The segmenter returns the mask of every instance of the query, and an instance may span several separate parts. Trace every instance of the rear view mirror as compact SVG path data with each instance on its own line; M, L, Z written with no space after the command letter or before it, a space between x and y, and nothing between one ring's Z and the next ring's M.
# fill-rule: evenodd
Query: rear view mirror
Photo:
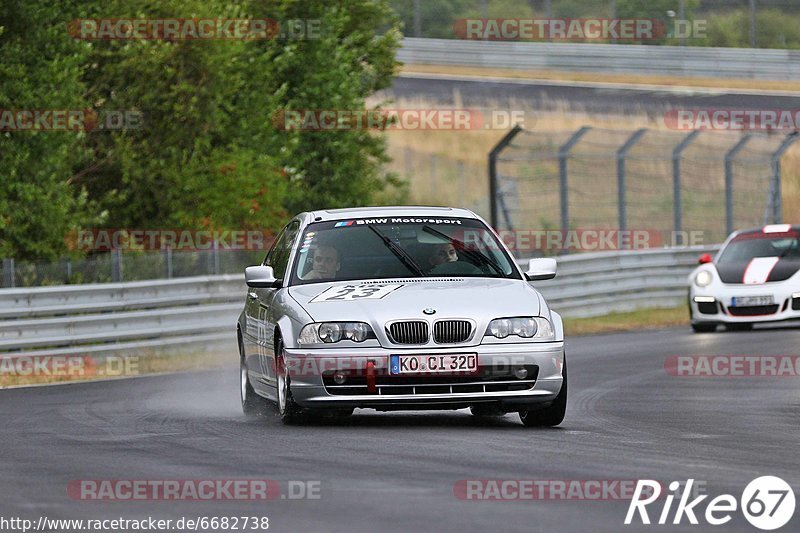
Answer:
M557 270L557 263L555 259L551 258L538 258L529 260L528 269L525 273L529 281L538 281L552 279L556 276Z
M260 266L255 266L247 267L245 271L245 277L248 287L255 288L272 288L276 286L276 280L273 269L272 267L259 265Z
M708 253L706 253L701 256L700 257L698 261L699 264L704 264L711 263L712 261L712 256Z

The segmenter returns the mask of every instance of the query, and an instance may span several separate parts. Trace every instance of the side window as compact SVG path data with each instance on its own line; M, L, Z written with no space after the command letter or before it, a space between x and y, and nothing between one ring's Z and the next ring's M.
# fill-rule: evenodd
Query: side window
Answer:
M275 252L278 248L282 246L284 241L286 232L286 228L283 228L273 242L263 262L263 266L273 266L274 262L274 258Z
M266 264L273 267L275 277L278 279L284 279L287 271L289 259L295 239L297 235L300 225L298 221L293 221L284 230L267 257Z

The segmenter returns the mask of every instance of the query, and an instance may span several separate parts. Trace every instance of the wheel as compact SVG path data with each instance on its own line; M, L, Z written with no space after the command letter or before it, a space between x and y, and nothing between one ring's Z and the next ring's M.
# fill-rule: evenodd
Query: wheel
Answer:
M240 356L240 396L243 412L246 416L257 417L265 415L268 410L267 405L267 400L256 393L250 383L243 350L241 343L239 344Z
M526 409L520 411L519 416L521 421L525 426L532 427L549 427L556 426L562 423L566 412L568 384L567 375L567 364L566 357L564 357L563 368L563 379L562 386L557 396L549 406L543 408L533 405Z
M488 417L503 416L505 413L499 407L492 405L479 404L470 406L470 410L472 415L478 417Z
M728 331L749 331L753 329L753 323L731 323L729 324L725 324L725 329Z
M692 323L691 326L695 333L708 333L716 331L717 325L712 323L713 324L703 323Z
M297 405L292 396L291 389L291 380L289 374L288 367L284 361L285 354L282 340L279 338L276 348L276 360L277 394L278 400L277 405L278 415L282 422L287 425L294 424L304 421L304 411Z

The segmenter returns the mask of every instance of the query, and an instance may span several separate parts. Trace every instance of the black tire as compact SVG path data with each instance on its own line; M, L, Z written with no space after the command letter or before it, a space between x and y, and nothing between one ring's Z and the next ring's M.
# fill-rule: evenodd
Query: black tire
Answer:
M267 400L256 393L250 383L246 367L244 353L242 345L240 340L239 346L240 356L240 396L243 413L249 417L262 417L269 411Z
M567 374L567 363L565 355L563 365L563 379L562 386L558 394L551 404L543 408L533 405L526 409L520 411L519 416L522 423L528 427L551 427L561 424L565 416L567 404L568 383Z
M707 333L716 332L717 324L699 323L692 323L691 326L695 333Z
M289 375L288 368L284 361L285 354L282 340L278 339L276 346L276 371L277 407L277 413L282 422L287 425L302 423L306 420L306 414L302 408L294 401L291 391L291 379Z
M731 323L729 324L725 324L725 329L728 331L749 331L753 329L753 323Z

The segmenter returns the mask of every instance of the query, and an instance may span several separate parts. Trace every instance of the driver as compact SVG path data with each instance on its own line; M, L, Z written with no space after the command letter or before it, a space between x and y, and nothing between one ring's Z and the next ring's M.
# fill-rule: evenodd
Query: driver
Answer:
M337 249L332 246L326 245L319 245L316 250L313 257L312 270L300 279L306 280L329 279L334 279L341 267L340 260L340 255Z
M458 261L458 255L452 243L433 244L431 256L427 259L431 269L445 263Z

